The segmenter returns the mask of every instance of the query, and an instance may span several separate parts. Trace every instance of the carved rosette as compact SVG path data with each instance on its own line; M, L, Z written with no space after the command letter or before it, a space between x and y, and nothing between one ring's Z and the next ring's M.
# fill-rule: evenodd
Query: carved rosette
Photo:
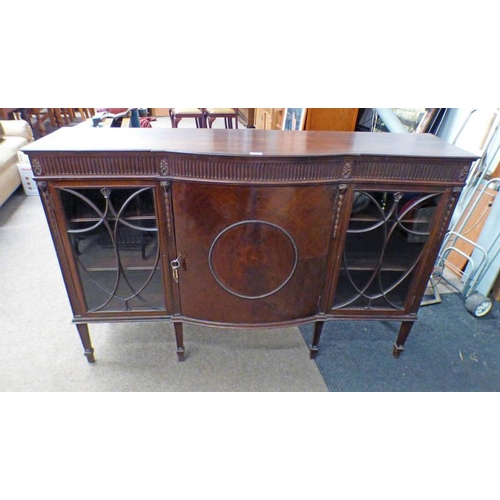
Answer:
M169 169L168 162L166 159L162 159L160 162L160 175L165 176L167 176L169 172Z
M43 174L41 173L43 172L41 164L39 160L35 158L36 159L31 160L31 166L34 173L34 174L38 176Z
M352 174L352 165L350 161L346 161L343 166L342 173L342 177L346 179L350 178Z
M461 170L458 177L458 181L462 182L465 181L469 172L469 165L465 166L461 169Z

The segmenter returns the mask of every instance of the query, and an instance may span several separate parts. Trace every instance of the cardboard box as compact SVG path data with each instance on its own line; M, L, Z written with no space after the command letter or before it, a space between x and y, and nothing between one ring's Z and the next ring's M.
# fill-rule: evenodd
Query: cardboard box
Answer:
M24 191L27 196L32 196L39 195L38 189L33 179L33 174L29 160L29 158L24 153L20 152L18 154L19 158L19 162L17 166L21 179Z

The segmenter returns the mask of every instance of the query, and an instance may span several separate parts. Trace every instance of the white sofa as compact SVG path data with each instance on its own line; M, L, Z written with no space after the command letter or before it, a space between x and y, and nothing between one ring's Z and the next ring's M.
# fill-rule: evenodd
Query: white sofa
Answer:
M18 156L18 150L33 140L33 133L31 127L26 121L20 120L0 120L0 206L2 206L11 195L21 184L21 178L18 171L17 164L19 163Z

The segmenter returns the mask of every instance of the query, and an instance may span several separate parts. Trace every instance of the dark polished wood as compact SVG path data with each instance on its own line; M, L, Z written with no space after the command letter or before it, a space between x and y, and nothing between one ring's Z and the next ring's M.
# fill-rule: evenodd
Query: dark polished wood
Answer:
M185 349L183 339L183 332L182 323L174 323L174 328L176 340L178 361L183 362L185 361Z
M321 336L322 330L324 325L324 321L318 321L314 323L314 325L313 340L312 340L310 348L310 359L315 359L319 349L319 343Z
M94 360L87 323L102 321L173 321L179 362L185 359L183 328L185 322L222 327L258 327L315 324L310 356L316 357L324 321L361 319L401 321L402 325L394 349L395 357L401 353L413 323L445 231L475 156L427 134L405 134L196 129L103 129L78 127L60 130L25 147L37 181L79 333L89 362Z
M396 342L393 347L393 354L396 358L400 356L404 349L404 345L409 335L411 329L414 323L410 321L403 321L400 328Z
M173 187L176 244L178 252L184 256L179 273L179 281L182 315L193 319L235 325L268 324L315 316L318 311L317 301L325 286L324 271L328 254L333 217L336 185L290 187L209 185L191 182L177 182Z
M454 159L472 160L477 157L430 134L400 134L357 132L299 131L271 131L252 129L176 129L107 129L95 128L90 127L64 128L30 144L26 152L108 152L112 151L173 152L196 154L248 156L259 152L263 158L271 156L285 157L350 156L363 156L417 158L425 157L445 160Z
M94 350L92 346L89 331L87 324L77 324L77 328L84 350L84 354L90 364L95 362L94 354Z

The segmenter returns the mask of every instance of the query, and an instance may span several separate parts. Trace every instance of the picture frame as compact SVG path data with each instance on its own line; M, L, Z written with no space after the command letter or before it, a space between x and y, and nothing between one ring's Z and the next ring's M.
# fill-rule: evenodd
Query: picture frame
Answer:
M282 130L304 130L305 121L307 110L307 108L284 108L284 115L282 127Z

